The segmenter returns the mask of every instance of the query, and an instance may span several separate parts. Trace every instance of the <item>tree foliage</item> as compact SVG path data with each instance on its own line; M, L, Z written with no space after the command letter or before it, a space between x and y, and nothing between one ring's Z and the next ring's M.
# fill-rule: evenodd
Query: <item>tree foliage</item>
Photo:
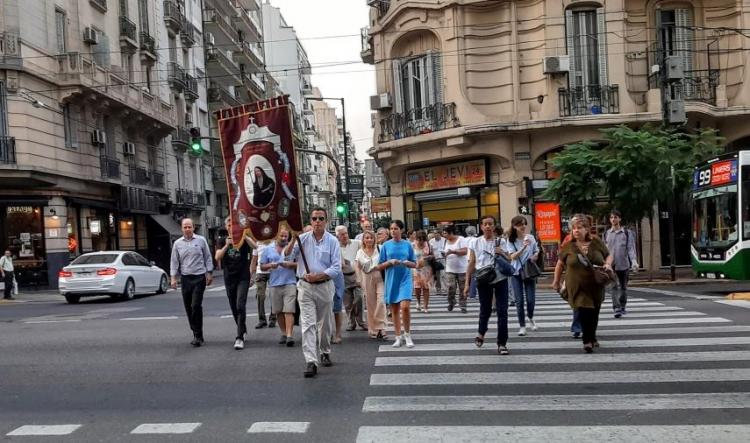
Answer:
M543 197L558 201L565 212L593 212L597 200L606 196L611 207L616 207L623 213L624 220L635 221L652 216L655 201L670 199L674 192L686 189L692 181L693 166L721 152L723 140L714 129L699 130L691 133L660 127L644 126L638 130L625 126L601 129L602 141L584 141L567 146L550 161L551 166L561 175L552 182ZM674 173L674 190L673 189L672 173Z

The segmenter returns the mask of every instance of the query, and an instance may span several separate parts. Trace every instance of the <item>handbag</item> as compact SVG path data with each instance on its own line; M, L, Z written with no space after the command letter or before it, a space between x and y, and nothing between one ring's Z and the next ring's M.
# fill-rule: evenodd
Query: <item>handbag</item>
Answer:
M477 270L475 276L477 284L483 285L487 285L492 283L497 279L497 274L493 265L488 265Z
M602 286L608 286L615 283L615 279L616 277L613 271L608 270L601 266L593 266L592 270L593 272L594 279L596 283Z
M569 297L569 295L567 289L565 280L563 280L561 286L559 290L559 294L563 300L568 301Z
M523 265L520 273L523 280L533 279L541 275L541 271L537 264L533 261L527 260Z

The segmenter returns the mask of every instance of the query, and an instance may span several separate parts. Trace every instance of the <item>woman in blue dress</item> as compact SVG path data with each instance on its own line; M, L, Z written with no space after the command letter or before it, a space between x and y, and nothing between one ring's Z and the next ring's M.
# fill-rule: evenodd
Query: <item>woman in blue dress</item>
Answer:
M395 340L393 347L398 348L405 344L409 348L415 347L410 334L410 304L413 292L412 269L416 268L416 257L411 243L407 240L402 238L404 231L404 225L402 221L396 220L391 223L390 228L391 239L384 243L381 248L378 268L385 273L385 303L390 306L395 333ZM403 320L404 335L401 335L401 324Z

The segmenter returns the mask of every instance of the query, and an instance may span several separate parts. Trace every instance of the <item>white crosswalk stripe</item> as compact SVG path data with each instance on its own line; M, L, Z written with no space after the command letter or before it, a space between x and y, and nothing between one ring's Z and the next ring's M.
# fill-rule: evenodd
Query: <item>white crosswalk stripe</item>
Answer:
M146 423L138 426L129 433L134 434L189 434L194 432L197 428L201 426L201 423Z
M629 298L627 316L613 319L609 299L603 304L597 334L602 346L590 355L583 353L581 340L570 340L571 309L555 294L538 294L535 316L539 329L522 338L515 335L518 326L515 307L508 307L510 356L496 354L497 318L493 313L483 347L478 349L473 342L478 327L478 301L468 300L468 313L462 314L458 306L448 313L446 297L433 297L428 315L417 311L412 302L413 349L380 345L362 412L386 417L388 426L361 426L357 442L385 441L411 443L441 441L461 442L480 441L576 442L683 441L746 441L750 428L750 392L745 392L750 375L750 326L734 324L727 318L705 314L693 304L688 308L641 298ZM566 426L502 426L498 418L511 424L535 422L535 411L554 411L556 419L565 422ZM499 426L461 426L461 422L444 418L467 412L481 424L480 416ZM696 417L717 417L708 411L732 414L733 420L696 422ZM617 421L607 411L628 411L625 424ZM604 418L609 425L588 421L584 410ZM647 417L642 426L629 426ZM738 388L729 390L727 382Z
M66 424L64 425L24 425L6 434L8 436L57 436L70 435L82 426L79 424Z
M247 432L252 434L255 433L292 433L299 434L306 433L309 428L310 422L256 422L249 428Z

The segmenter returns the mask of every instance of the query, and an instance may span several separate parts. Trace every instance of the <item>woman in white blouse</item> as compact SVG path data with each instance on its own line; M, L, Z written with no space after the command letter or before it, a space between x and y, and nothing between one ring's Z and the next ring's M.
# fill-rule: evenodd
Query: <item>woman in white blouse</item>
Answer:
M362 239L362 245L356 256L356 264L358 272L360 272L362 285L364 291L367 308L367 319L368 331L370 338L387 339L386 326L385 322L386 314L386 308L384 302L384 282L381 273L378 269L380 251L377 245L375 233L371 231L364 231Z

